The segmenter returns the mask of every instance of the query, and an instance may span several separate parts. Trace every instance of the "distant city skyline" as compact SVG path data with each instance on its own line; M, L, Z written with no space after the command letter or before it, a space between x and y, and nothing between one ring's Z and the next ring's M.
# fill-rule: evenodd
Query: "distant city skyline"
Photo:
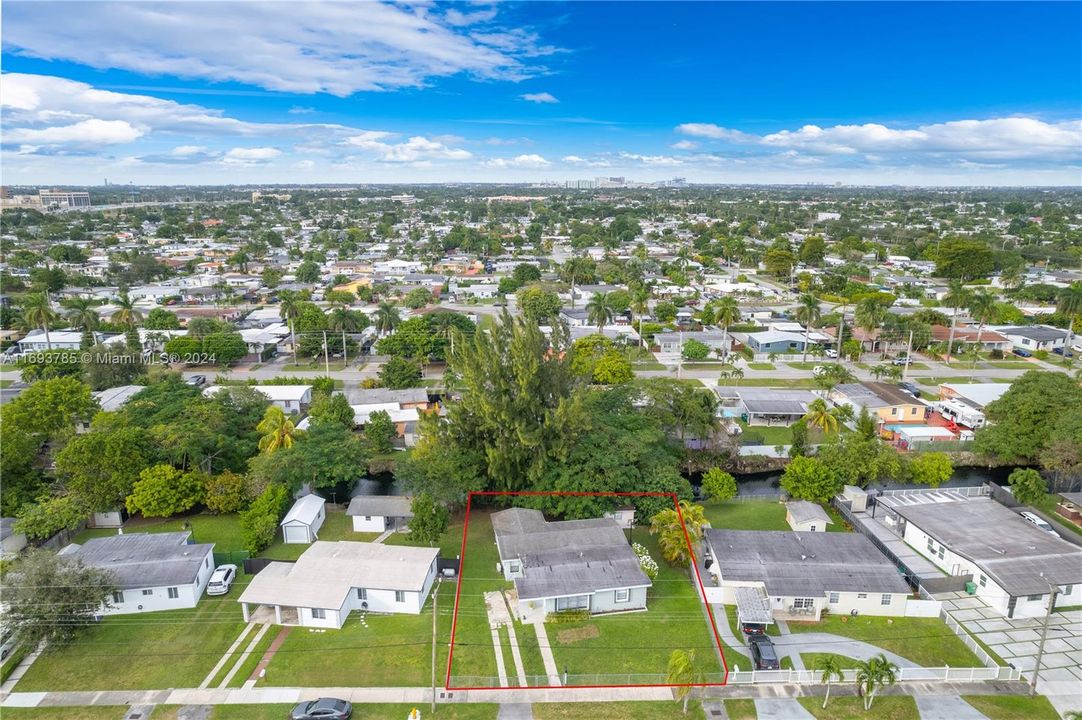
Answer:
M928 185L1082 185L1082 3L560 3L395 5L387 3L77 3L6 2L3 27L2 150L4 184L149 184L473 182L557 182L620 176L644 183L686 178L689 183Z

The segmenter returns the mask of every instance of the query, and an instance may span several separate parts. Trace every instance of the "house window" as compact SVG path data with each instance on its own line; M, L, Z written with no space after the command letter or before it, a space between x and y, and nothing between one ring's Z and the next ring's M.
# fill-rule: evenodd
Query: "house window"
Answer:
M326 615L325 614L325 609L319 608L311 608L312 619L325 619Z
M892 416L896 416L898 411L897 407L892 407L891 410L891 414Z
M372 516L365 516L365 521L367 522L372 520Z
M892 602L892 595L886 593L881 595L881 605L890 605Z
M620 603L629 602L630 596L630 589L619 589L615 591L615 602Z
M1038 594L1034 594L1036 595L1028 595L1027 597L1027 601L1038 601L1042 599L1044 595Z
M589 604L589 599L587 595L576 596L557 598L556 603L556 607L557 611L584 609L588 608Z
M142 595L145 596L152 596L153 594L153 589L143 589L142 591Z
M865 599L867 598L867 594L865 593L858 593L857 596L858 599Z
M944 552L945 548L941 545L938 550L938 551L937 555L939 559L943 559L944 557Z
M210 566L210 556L208 555L205 559L204 563L205 567L209 568Z
M1068 595L1071 595L1073 591L1073 585L1071 584L1069 584L1065 586L1062 594Z
M930 538L928 538L927 543L927 548L930 553L934 553L935 552L935 548L934 541Z
M112 593L112 599L114 603L124 603L124 595L122 591L117 591Z
M839 593L835 592L829 593L828 602L832 604L836 604L840 601L840 597Z
M987 582L987 577L983 574L979 576L979 584L981 587L985 587Z
M915 415L914 416L917 414L918 410L916 407L912 407L914 408L911 408L911 415Z
M395 603L405 603L405 592L400 590L395 592Z
M794 608L799 609L809 609L814 607L814 598L794 598Z
M179 599L179 592L177 587L169 587L167 590L167 594L169 599Z
M365 588L356 588L356 595L358 600L367 601L367 592Z
M515 574L520 572L521 568L520 562L516 560L508 562L508 573Z

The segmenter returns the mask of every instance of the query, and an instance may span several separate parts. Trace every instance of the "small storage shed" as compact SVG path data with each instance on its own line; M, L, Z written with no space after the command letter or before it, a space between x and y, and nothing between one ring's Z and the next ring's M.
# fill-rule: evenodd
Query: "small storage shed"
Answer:
M803 500L786 502L786 521L794 531L809 532L826 532L828 524L833 522L821 505Z
M325 499L317 495L309 494L298 499L291 508L280 523L282 530L284 544L311 543L318 539L318 532L325 519Z

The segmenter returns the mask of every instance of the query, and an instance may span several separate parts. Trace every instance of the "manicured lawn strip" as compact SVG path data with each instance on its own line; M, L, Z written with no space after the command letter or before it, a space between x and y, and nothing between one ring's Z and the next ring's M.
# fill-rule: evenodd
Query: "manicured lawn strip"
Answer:
M498 674L484 599L485 592L502 590L507 584L496 568L499 559L491 522L491 513L487 510L472 510L469 517L469 528L458 596L459 601L452 671L452 684L455 676L477 676L491 678L491 680L470 680L469 684L483 684L498 686ZM454 593L447 593L447 606L453 609ZM513 671L513 664L507 670L510 675ZM460 544L455 555L462 549Z
M748 368L753 370L766 371L772 371L776 369L772 363L766 362L752 362L748 364Z
M72 645L43 653L18 683L18 690L116 690L197 687L245 626L236 599L245 580L242 576L227 596L203 597L195 609L107 617L99 624L92 627Z
M242 665L227 687L242 687L245 682L255 670L264 654L282 629L282 626L272 625L268 630ZM223 670L227 673L232 669L233 665L250 643L253 636L245 639L235 655ZM216 688L224 676L215 679L216 683L210 686ZM258 632L259 627L253 629L253 633ZM290 632L297 632L296 628Z
M89 707L37 707L33 708L11 707L5 707L2 712L4 720L117 720L122 717L126 708L122 706L91 706ZM151 720L158 720L158 713L156 712L151 716Z
M547 674L541 654L535 628L531 625L516 622L515 629L524 670L528 677L545 677L546 679L542 684L547 684ZM509 666L508 670L509 676L512 670ZM554 640L550 637L550 643Z
M992 720L1056 720L1060 717L1047 698L1041 695L1034 696L984 695L980 696L961 696L965 701Z
M793 633L808 632L828 632L871 643L925 667L981 667L980 662L953 632L938 618L873 617L865 615L853 617L827 614L820 622L801 622L791 621L787 624Z
M580 720L584 718L596 720L702 720L705 716L700 703L694 699L689 701L687 716L682 713L682 702L673 701L619 702L597 703L537 703L533 705L533 716L535 720Z
M739 502L708 503L704 505L706 518L714 529L721 528L740 530L790 530L785 520L786 510L782 503L770 501L748 501Z
M875 720L919 720L920 716L913 698L909 696L876 696L870 711L864 711L863 698L855 697L836 697L832 696L826 709L822 709L823 699L819 697L806 697L798 698L799 703L818 720L853 720L857 718L871 718Z
M238 514L215 515L207 513L173 517L168 519L134 517L123 525L124 534L139 533L153 533L191 531L191 541L198 544L215 543L215 553L243 551ZM76 536L72 542L81 543L90 538L116 535L118 531L114 528L87 529ZM184 527L185 522L189 523L189 528Z
M562 672L566 668L570 676L597 673L612 674L611 684L639 684L658 681L645 678L621 678L622 674L665 676L670 653L675 650L695 650L697 660L709 679L717 680L722 670L717 654L715 639L702 610L697 591L686 569L669 567L664 561L655 537L640 531L635 533L635 541L644 545L660 565L659 574L648 594L648 612L594 617L584 621L546 625L557 667ZM597 636L560 642L559 633L590 627L598 629Z
M797 378L793 379L775 378L745 378L738 381L726 378L719 379L718 385L724 387L734 386L737 387L764 387L787 388L816 388L818 385L814 378Z
M816 672L816 662L819 658L832 656L837 658L839 664L842 669L858 668L859 661L848 656L831 653L800 653L806 669Z
M984 361L982 364L988 367L999 369L1041 369L1037 363L1032 363L1024 361L1016 361L1004 360L1002 361Z
M789 367L792 368L802 370L812 370L817 366L824 364L825 360L815 360L807 362L803 362L798 360L794 361L786 360L784 357L780 360Z
M510 685L515 686L519 683L511 678L517 678L517 672L512 653L510 637L507 627L505 626L500 628L498 632L501 643L501 653L503 658L505 671Z
M985 378L978 378L971 375L965 375L963 376L920 377L914 379L921 385L936 386L946 383L976 383L985 382Z
M25 645L15 648L3 662L0 666L0 682L6 680L9 676L29 653L29 648Z
M753 699L725 699L724 706L730 720L757 720L757 714Z
M435 714L431 713L429 703L415 705L406 704L355 704L353 717L360 719L392 719L405 718L414 707L420 709L423 717L439 720L496 720L499 705L490 703L473 703L439 704ZM295 705L289 704L269 704L261 705L252 704L248 705L220 705L214 706L208 720L280 720L288 715ZM158 720L156 713L150 720Z

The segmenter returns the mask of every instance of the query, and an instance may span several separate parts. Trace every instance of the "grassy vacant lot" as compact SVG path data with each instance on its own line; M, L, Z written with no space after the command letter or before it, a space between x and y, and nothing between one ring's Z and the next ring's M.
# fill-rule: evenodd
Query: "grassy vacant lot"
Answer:
M704 503L706 517L713 528L722 528L740 530L790 530L785 520L786 510L782 503L770 501L748 501L745 502Z
M16 686L19 691L50 690L124 690L198 686L243 628L244 622L236 600L246 579L242 575L227 596L203 597L194 609L108 617L68 647L60 648L42 654Z
M828 632L873 644L925 667L940 667L947 665L954 667L978 667L981 663L953 632L939 618L889 618L864 615L853 617L827 614L820 622L788 622L790 629L793 633L808 632Z
M730 720L756 720L757 714L753 699L725 699L724 706Z
M705 715L699 702L695 700L689 701L688 714L684 715L682 711L682 702L674 701L667 702L620 702L598 703L538 703L533 705L533 717L537 720L579 720L583 718L595 720L703 720Z
M1039 695L1033 697L1023 696L991 695L987 696L963 696L964 700L992 720L1056 720L1060 717L1046 697Z
M853 720L859 718L874 718L874 720L919 720L920 716L913 698L908 696L876 697L869 712L863 709L863 699L856 697L836 697L832 696L825 711L822 707L823 699L818 697L797 698L802 706L818 720Z
M261 686L422 686L431 683L432 599L421 614L367 615L367 627L361 626L359 613L352 613L341 630L320 630L295 627L267 667L265 677L257 682ZM447 648L451 622L450 610L454 585L441 584L437 636L437 682L446 664Z
M235 514L216 515L207 513L200 513L173 517L168 519L135 517L125 523L123 529L126 534L174 532L189 530L195 543L214 543L216 552L222 553L242 550L239 516ZM117 535L117 529L102 528L84 530L75 537L73 542L81 543L91 538ZM189 527L184 527L187 522Z
M694 650L701 667L711 681L719 680L722 670L713 633L704 615L697 591L685 568L672 568L665 563L655 538L637 530L634 539L645 546L660 565L660 572L648 594L648 612L604 616L573 623L549 624L547 628L557 666L562 671L565 667L571 675L601 672L615 674L614 683L628 683L628 678L619 679L622 673L665 676L670 653L676 649ZM630 684L659 681L631 677ZM571 640L566 632L580 630Z

